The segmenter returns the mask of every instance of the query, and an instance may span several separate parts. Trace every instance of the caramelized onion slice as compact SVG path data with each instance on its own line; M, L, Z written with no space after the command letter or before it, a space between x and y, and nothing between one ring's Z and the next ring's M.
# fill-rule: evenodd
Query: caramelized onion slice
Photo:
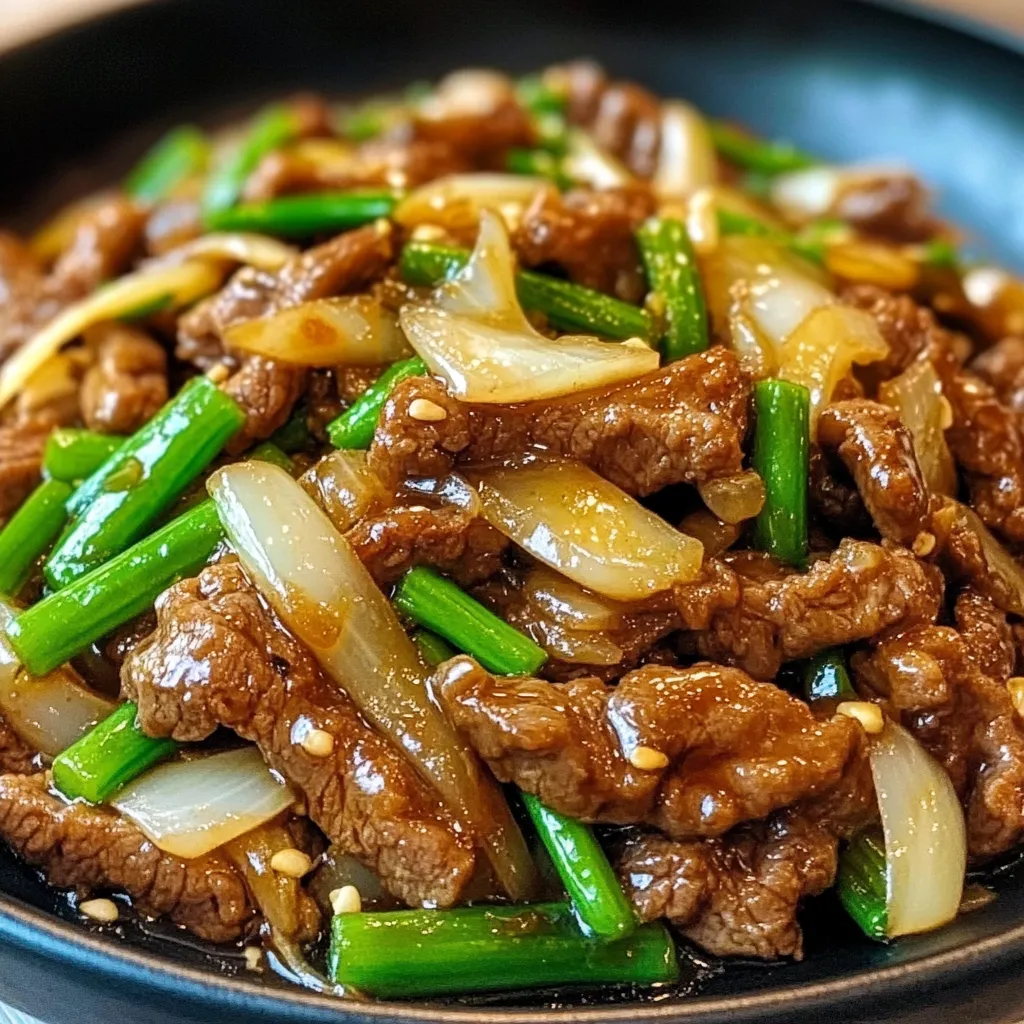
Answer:
M737 524L756 517L763 507L765 500L765 488L761 477L753 470L747 470L733 476L717 478L700 483L698 489L702 499L709 510L724 523Z
M48 756L54 756L66 749L116 709L116 703L90 690L70 666L64 665L42 676L32 676L21 664L6 639L6 627L17 613L0 599L0 708L4 720L27 745Z
M512 256L506 231L499 217L486 211L482 216L480 234L469 264L455 279L436 291L431 304L410 304L401 309L400 322L406 336L432 372L444 378L453 394L464 400L485 403L511 403L553 397L634 379L658 368L659 354L638 338L623 342L608 342L585 336L544 337L531 327L515 294Z
M110 803L123 815L132 821L161 850L186 859L199 857L278 816L294 804L295 796L279 776L270 770L255 746L162 764L151 769L122 789Z
M904 425L911 433L916 454L925 480L931 493L950 495L955 493L957 485L956 469L943 432L951 421L951 408L942 393L941 382L930 360L921 359L914 362L900 375L882 383L879 388L879 400L897 409Z
M387 495L377 476L369 468L366 450L336 450L324 456L300 478L300 484L326 514L338 531L344 533L373 506L387 499Z
M699 572L703 552L699 542L681 533L586 466L570 460L536 460L484 471L476 475L483 515L493 525L530 554L591 591L616 600L635 601L670 588L674 583L693 579Z
M931 930L951 921L956 915L961 902L966 864L966 833L962 809L951 782L941 765L902 727L889 721L883 733L872 740L868 753L885 836L887 879L887 934L892 937Z
M297 254L297 249L269 236L245 232L218 232L204 235L191 240L161 256L159 263L164 264L196 258L216 260L247 265L269 272L275 272Z
M346 365L384 365L407 357L412 354L392 312L383 308L379 300L369 295L313 300L260 319L250 320L233 325L224 332L224 340L231 348L279 361L314 367Z
M706 123L698 110L688 103L672 99L662 104L660 143L658 161L652 183L660 199L664 200L687 196L699 189L713 186L717 183L718 169L717 155Z
M416 189L399 202L392 216L396 222L410 229L424 224L437 225L456 232L477 227L484 210L497 211L509 224L516 225L525 209L541 190L549 188L550 184L545 178L499 173L453 174L435 180Z
M266 463L247 461L223 467L207 481L226 531L247 573L290 630L311 649L328 676L344 689L371 723L394 742L429 784L435 787L456 817L470 829L487 854L497 877L511 898L524 899L534 887L535 872L526 844L498 787L451 726L430 693L426 669L392 607L354 551L308 495L283 469Z
M619 605L588 591L572 580L546 566L537 566L528 573L524 583L524 591L528 600L556 623L568 629L587 632L613 629L620 625L625 609Z

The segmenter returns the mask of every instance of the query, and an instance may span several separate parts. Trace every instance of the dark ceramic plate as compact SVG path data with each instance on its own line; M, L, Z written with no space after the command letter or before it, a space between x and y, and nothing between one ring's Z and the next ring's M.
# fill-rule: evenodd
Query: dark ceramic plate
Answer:
M663 93L689 97L710 112L733 117L835 160L903 156L940 190L943 210L975 232L978 248L1012 265L1024 265L1024 62L1009 41L975 39L959 26L941 27L892 10L827 0L720 0L705 4L636 3L457 0L436 4L382 0L350 5L330 0L179 0L135 8L70 30L0 58L0 221L29 223L40 211L120 173L163 128L182 119L216 120L289 88L309 86L347 94L392 86L472 62L523 71L569 56L590 55ZM938 934L880 947L860 939L830 896L821 898L806 914L807 956L803 963L771 967L691 962L680 989L639 1000L628 993L544 993L442 1006L342 1004L259 979L241 969L239 960L127 922L114 933L85 928L34 876L6 858L0 861L0 997L56 1024L105 1024L123 1018L153 1022L332 1021L532 1021L790 1022L813 1019L972 1022L1015 1020L1017 960L1024 956L1024 874L1007 867L994 880L999 899Z

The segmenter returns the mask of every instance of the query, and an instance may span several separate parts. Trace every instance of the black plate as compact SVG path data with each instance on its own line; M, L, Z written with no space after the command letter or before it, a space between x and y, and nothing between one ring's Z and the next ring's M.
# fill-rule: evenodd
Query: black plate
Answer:
M125 171L144 145L181 118L214 121L288 88L313 85L343 94L399 84L471 62L524 71L567 56L590 55L665 94L687 96L712 113L731 116L836 160L903 157L939 188L942 210L975 231L979 250L1020 266L1024 249L1024 60L1010 49L892 11L827 0L720 0L707 4L619 4L465 0L439 4L370 0L356 5L320 0L176 0L123 11L0 58L0 221L27 223L43 209ZM940 933L884 947L861 941L830 896L809 908L805 962L770 968L741 965L689 969L687 990L642 1003L608 995L525 996L449 1007L340 1005L297 990L268 986L240 969L240 960L126 923L119 937L81 927L32 874L0 858L0 944L0 996L56 1024L107 1024L124 1016L160 1024L188 1021L466 1020L535 1021L540 1011L551 1021L793 1021L833 1015L840 1020L1005 1021L1019 997L1013 972L1024 953L1024 877L1008 868L998 879L999 900Z

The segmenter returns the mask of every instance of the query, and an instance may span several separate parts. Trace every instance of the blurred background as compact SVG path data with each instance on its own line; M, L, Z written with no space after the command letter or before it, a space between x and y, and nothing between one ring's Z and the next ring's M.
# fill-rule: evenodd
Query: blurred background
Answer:
M0 48L7 48L62 24L140 0L0 0ZM1024 0L910 0L922 6L931 6L951 12L986 20L997 26L1010 29L1024 35Z

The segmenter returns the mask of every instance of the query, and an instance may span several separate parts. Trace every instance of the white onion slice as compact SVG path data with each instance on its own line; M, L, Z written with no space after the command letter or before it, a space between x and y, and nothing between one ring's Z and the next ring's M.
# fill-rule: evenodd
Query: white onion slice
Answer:
M13 398L39 368L65 345L95 323L128 316L139 310L165 300L169 309L184 306L215 290L223 280L223 271L210 263L196 260L176 265L151 267L121 278L97 291L87 298L70 305L24 344L0 367L0 409Z
M445 120L454 118L486 116L496 111L501 104L514 97L513 84L505 74L489 69L466 68L448 74L437 84L436 88L419 102L417 113L421 118L433 120Z
M191 240L161 256L160 265L198 258L220 260L248 265L269 272L276 272L299 252L296 248L266 235L244 232L224 232L207 234Z
M898 410L903 424L911 433L915 452L924 478L932 494L955 494L957 483L956 469L943 432L951 417L951 408L942 393L941 382L931 361L919 358L898 376L881 384L879 388L879 399Z
M42 676L32 676L21 664L6 639L6 628L15 616L14 610L0 600L0 707L4 720L26 744L45 755L54 756L66 749L116 709L116 703L95 693L86 686L70 666L62 666Z
M369 469L366 451L352 450L336 450L324 456L300 478L300 484L326 514L338 531L344 533L377 502L386 500L387 496L377 476Z
M588 591L567 577L545 566L537 566L529 572L524 582L524 592L531 603L551 618L553 622L565 628L583 632L610 630L620 625L624 612L623 608Z
M536 558L596 593L621 601L638 600L668 589L675 583L693 579L699 571L703 552L699 542L675 529L586 466L570 460L544 460L482 471L477 478L483 515L489 522Z
M698 490L707 508L725 524L737 524L756 517L763 507L765 500L765 488L761 477L753 470L745 470L733 476L716 478L698 484Z
M795 221L814 220L834 213L846 193L888 180L914 177L907 168L897 165L853 165L849 166L818 166L779 175L772 179L770 198L774 206L788 218Z
M903 727L888 721L883 733L873 740L868 751L885 837L887 873L887 934L892 937L931 930L951 921L957 914L962 895L966 865L966 833L962 809L947 773Z
M563 170L573 182L595 189L605 189L628 186L635 181L633 175L621 162L597 145L591 136L582 130L576 129L569 133L566 154L563 159Z
M467 402L510 403L554 397L594 387L607 386L641 376L658 368L659 354L642 341L608 342L584 336L543 337L531 327L515 295L512 256L506 231L499 217L486 210L482 215L479 239L467 267L454 279L436 292L432 304L410 304L401 309L400 322L406 336L432 372L444 378L453 394Z
M532 202L539 192L550 187L550 183L544 178L522 175L496 173L453 174L435 180L416 189L399 202L393 214L393 220L407 228L427 224L438 225L455 231L476 227L484 210L496 211L512 224L518 223L524 209Z
M276 817L295 803L294 794L278 775L270 770L255 746L159 765L145 773L120 791L110 803L125 817L131 820L161 850L185 859L199 857Z
M427 671L389 603L355 553L313 501L285 471L270 464L250 461L223 467L207 483L227 533L248 574L291 631L310 648L327 674L347 692L366 717L397 745L483 845L503 886L512 898L521 899L533 888L534 870L525 842L500 791L456 733L433 699L427 684Z
M718 169L717 155L706 123L700 113L690 104L675 100L666 102L662 106L659 157L652 183L657 195L663 200L688 196L697 190L715 185L717 181Z
M263 318L239 322L224 331L224 340L231 348L279 361L314 367L326 367L344 365L372 365L392 363L412 354L392 311L385 309L377 298L367 295L312 300Z

